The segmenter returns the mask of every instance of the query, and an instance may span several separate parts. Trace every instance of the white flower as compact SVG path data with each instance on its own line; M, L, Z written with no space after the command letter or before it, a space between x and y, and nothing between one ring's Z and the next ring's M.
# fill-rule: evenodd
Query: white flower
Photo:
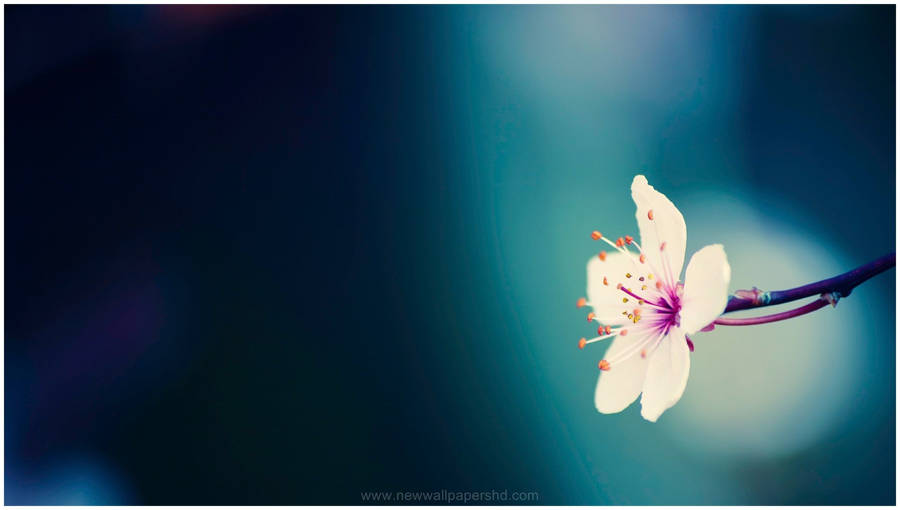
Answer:
M629 236L612 242L595 230L591 237L609 244L617 251L592 257L587 266L587 300L579 300L578 306L590 305L593 309L587 320L599 322L598 337L589 340L582 338L578 347L583 348L588 344L612 338L612 344L599 364L601 371L595 394L595 406L602 413L621 412L641 394L642 417L653 422L680 399L686 387L693 345L688 337L712 323L726 308L731 271L723 247L717 244L704 247L693 255L687 267L684 285L679 280L685 256L686 228L682 215L666 196L655 190L641 174L634 178L631 187L641 239L640 245Z

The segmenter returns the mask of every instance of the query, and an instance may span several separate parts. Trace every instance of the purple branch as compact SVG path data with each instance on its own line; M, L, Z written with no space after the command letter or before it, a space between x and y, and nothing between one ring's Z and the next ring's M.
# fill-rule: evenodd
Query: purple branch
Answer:
M780 321L804 315L819 309L829 304L829 300L825 298L819 298L819 299L795 309L765 316L748 318L729 318L721 317L715 320L713 324L720 325L735 326L754 325Z
M765 292L755 288L751 290L740 290L730 297L724 313L781 304L812 296L830 293L839 297L848 297L855 287L872 277L894 267L896 262L896 253L891 253L843 274L825 280L786 290Z

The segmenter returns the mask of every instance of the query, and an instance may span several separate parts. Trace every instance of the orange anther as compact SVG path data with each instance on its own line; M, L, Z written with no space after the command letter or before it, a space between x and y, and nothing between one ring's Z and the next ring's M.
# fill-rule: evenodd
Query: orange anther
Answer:
M628 330L627 329L623 329L618 333L622 336L626 336L628 332Z
M634 238L626 234L625 239L625 243L630 245L632 243L633 239Z
M608 286L608 281L607 277L604 277L603 280L603 284Z
M610 334L611 332L611 327L608 325L604 327L605 334Z
M602 238L602 234L598 231L594 230L591 234L592 239L595 240L599 240Z
M579 341L578 345L579 349L583 349L585 347L586 343L586 339L582 337Z
M666 246L666 242L665 241L660 244L660 251L662 251L664 250Z
M621 247L624 245L624 241L621 237L617 239L615 243L617 247Z
M646 256L642 253L641 255L640 253L639 259L641 263L645 263L646 261ZM641 281L643 281L643 277L640 277Z
M598 364L599 369L604 371L608 371L610 369L610 365L608 361L604 360L600 360Z
M633 311L634 315L640 315L641 310L639 308L635 308Z
M642 358L646 358L646 349L642 349L640 354Z
M653 220L654 218L653 211L652 209L648 211L648 218L649 220Z
M579 298L576 303L576 307L579 308L584 307L586 304L587 303L585 298L581 297L583 298Z
M621 290L622 288L623 287L621 283L617 283L617 289Z
M588 322L592 321L595 317L595 313L594 312L590 312L587 316L587 320Z
M662 289L662 282L658 280L656 282L656 288L660 290Z
M602 252L598 253L598 257L601 261L605 261L607 257L607 253L604 251L600 251Z

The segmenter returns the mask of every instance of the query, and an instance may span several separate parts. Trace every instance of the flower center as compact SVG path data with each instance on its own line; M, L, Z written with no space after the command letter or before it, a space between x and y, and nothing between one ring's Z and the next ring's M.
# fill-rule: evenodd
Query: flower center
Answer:
M609 286L611 281L621 293L621 304L615 306L612 320L609 316L609 306L588 303L584 298L578 300L578 307L590 304L596 310L588 314L587 320L600 323L597 337L591 339L581 338L578 346L582 349L588 344L619 336L635 335L634 343L613 358L599 362L600 370L608 370L614 365L639 353L642 357L646 357L673 328L679 326L683 286L669 266L668 258L664 256L657 259L661 267L654 267L641 247L631 236L620 237L614 242L606 238L597 230L590 235L595 240L603 241L632 261L632 268L623 274L612 274L603 276L602 284ZM602 262L608 257L604 250L597 255ZM598 309L602 311L607 324L603 323L597 313ZM666 243L661 241L658 248L660 252L665 251ZM653 211L648 211L648 219L653 220ZM633 248L637 253L632 252L629 248Z

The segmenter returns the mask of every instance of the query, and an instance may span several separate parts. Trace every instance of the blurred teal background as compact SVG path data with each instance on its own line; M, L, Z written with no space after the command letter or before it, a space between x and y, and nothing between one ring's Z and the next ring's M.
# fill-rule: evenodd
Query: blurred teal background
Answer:
M637 235L629 185L640 172L682 210L688 227L688 254L710 243L724 243L732 269L732 288L783 289L831 276L895 250L895 15L893 6L79 6L11 6L6 9L6 504L361 504L360 491L499 490L540 492L542 504L895 504L895 275L891 271L863 285L836 307L787 322L699 334L685 396L654 425L641 419L637 404L616 415L600 415L592 403L602 348L577 350L577 340L591 331L574 301L585 292L585 264L598 248L588 234Z

